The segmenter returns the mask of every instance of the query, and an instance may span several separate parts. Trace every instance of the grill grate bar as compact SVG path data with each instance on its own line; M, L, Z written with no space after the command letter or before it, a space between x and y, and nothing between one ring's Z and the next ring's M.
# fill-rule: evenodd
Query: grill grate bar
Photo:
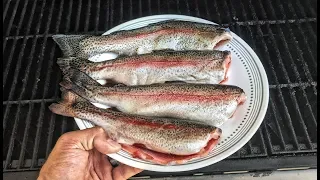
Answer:
M256 46L255 41L253 41L255 38L253 35L251 28L250 29L249 25L247 25L245 26L247 30L249 33L251 40L255 43L252 43L252 45L253 49L257 50ZM241 8L240 8L242 11L243 16L246 22L248 22L247 13L243 4L244 3L240 3ZM233 3L230 3L231 7L233 7Z
M151 0L148 0L148 7L150 17L152 15L153 15L151 7Z
M3 105L18 104L29 104L34 103L49 102L54 102L58 100L54 98L50 98L52 99L40 99L28 100L12 101L3 101Z
M49 156L51 149L53 135L55 122L55 117L57 117L55 113L51 113L50 121L49 126L47 142L46 153L46 158ZM56 27L57 27L55 31L57 33L59 29L58 28L61 22L62 8L60 8L59 14L57 22L58 22ZM54 44L50 55L50 63L51 61L53 63L54 59L53 61L54 53L56 48L56 44ZM56 86L56 88L54 92L54 96L57 97L59 92L59 86ZM67 22L65 33L69 31L70 24L70 21ZM59 84L59 82L61 78L61 73L58 73L58 77L55 84ZM50 72L48 77L46 78L50 79L52 72ZM69 15L71 15L71 11L69 8ZM50 68L52 66L52 64L50 64ZM62 2L60 7L61 7L63 3ZM69 7L71 7L71 2ZM46 87L50 85L48 84L47 83L47 86ZM52 68L49 69L52 71ZM99 0L99 4L100 4L100 0ZM100 14L98 13L97 13L98 15ZM42 96L45 97L45 96L46 95ZM54 100L58 98L53 99ZM49 83L49 80L48 80L48 82Z
M232 17L236 17L236 12L232 2L229 0L229 6L231 10L231 13ZM242 36L243 35L241 30L239 26L239 24L235 24L235 28L237 32L237 33L241 38ZM254 46L253 48L255 48Z
M205 0L204 2L206 13L206 15L207 19L211 20L211 16L209 12L208 4L208 0ZM177 0L177 2L178 2L178 1ZM179 13L180 13L180 12L179 11Z
M53 136L55 122L55 118L57 117L55 113L51 113L50 121L49 126L47 142L46 153L46 158L48 157L51 150L51 148ZM56 86L55 93L56 98L58 95L59 90L59 86ZM61 75L59 72L58 77L56 83L57 84L58 84L60 80ZM54 45L52 52L53 52L54 52L56 46ZM52 54L50 59L53 59L53 53Z
M32 169L36 165L38 152L40 140L41 137L40 134L42 130L43 118L45 111L45 105L42 101L40 109L40 115L37 120L38 124L37 125L36 137L34 145L32 159L31 163L31 167ZM36 75L36 79L38 79L40 75L42 67L41 68L44 58L44 53L47 43L47 38L46 34L48 34L52 18L55 0L52 0L51 6L46 26L45 35L42 48L40 52L40 59L37 68ZM50 68L52 66L53 62L49 62L49 66L50 71L49 72L49 76L48 73L45 81L45 85L42 99L47 94L49 79L51 74L52 68ZM33 88L33 92L31 96L31 100L32 99L34 98L36 94L36 90L38 89L38 83L34 83ZM61 11L60 12L58 18L59 22L61 18L64 1L65 0L62 0L60 6ZM32 108L34 107L33 105Z
M132 6L133 8L132 4L132 0L129 1L129 7L130 5L129 10L129 14L131 20L133 17L133 10Z
M109 18L110 26L108 27L113 27L113 23L114 13L114 0L111 0L110 7L110 12L111 10L110 15L110 20Z
M295 83L281 84L273 85L269 85L269 88L273 89L278 87L281 88L292 88L299 87L304 88L312 86L317 86L317 82L315 81L311 82L307 82Z
M226 1L223 1L223 7L226 15L230 23L231 21L232 23L232 18L230 14L230 9L229 11L228 5Z
M305 11L303 7L299 1L300 0L296 1L296 3L299 8L299 10L303 17L305 18L307 17ZM315 40L316 40L317 37L315 33L310 25L311 24L307 24L308 29L308 33L309 31L313 37L313 38L310 39ZM293 14L294 18L297 18L297 15L290 1L288 2L289 12L290 10ZM300 24L297 24L299 29L300 29ZM306 37L304 36L303 36L304 38ZM306 2L308 2L307 0ZM301 32L302 34L302 31Z
M76 20L75 28L75 32L78 32L79 30L80 17L82 4L82 1L77 1L78 6Z
M176 4L177 8L176 7L177 14L181 14L180 5L180 0L176 0Z
M275 100L270 101L270 105L272 109L273 114L276 125L276 127L278 131L278 133L275 133L277 136L279 132L280 137L280 139L281 145L284 150L286 150L286 145L282 132L280 128L280 123L278 122L283 122L283 121L280 115L279 114L278 110L275 106L274 101ZM268 131L267 127L266 130ZM273 128L272 126L271 128Z
M166 13L170 14L170 2L169 1L165 1L167 2L166 5L167 3L167 8L168 12Z
M197 16L200 17L200 14L198 1L194 1L196 5L195 7L196 13Z
M268 148L270 152L270 154L273 154L273 150L272 146L273 148L271 137L266 124L268 122L264 121L263 121L261 125L262 126L264 127L266 136L267 138L267 143L269 148ZM270 117L270 113L266 113L266 117L264 118L268 117ZM286 147L285 146L285 144L283 144L283 147ZM280 142L283 143L285 142ZM269 119L271 118L267 118ZM285 148L282 148L284 149L285 149Z
M110 3L109 2L111 1L106 1L105 5L106 13L106 19L105 17L106 20L104 24L104 29L109 29L110 26L109 25L110 20L109 19ZM130 5L131 11L132 14L132 8Z
M311 149L313 149L309 135L306 129L307 129L305 123L301 114L297 99L296 98L295 93L291 88L290 90L290 94L291 98L294 102L294 105L297 111L299 117L299 121L303 127L304 128L302 128L306 136L309 145ZM301 82L301 78L297 69L297 65L295 63L289 50L288 43L284 37L283 31L282 31L281 27L277 26L280 32L280 36L284 44L283 44L285 48L291 62L290 64L299 82ZM289 32L294 45L295 45L297 52L299 52L299 58L301 58L303 63L304 61L305 62L301 52L300 49L296 43L291 27L287 24L288 26ZM302 91L307 103L307 107L309 107L309 111L310 111L313 122L317 125L311 106L305 91L303 88ZM288 76L288 72L287 72L283 63L282 59L280 59L280 64L287 80L290 82L290 80ZM313 81L309 70L306 64L304 63L303 64L304 70L310 74L308 78L309 78L309 80ZM269 29L270 33L273 40L275 43L275 41L270 28ZM280 4L279 3L280 9L282 9L282 5ZM271 6L271 9L274 15L274 13L273 8ZM278 48L276 48L277 50L277 54L279 53L280 55L280 52L278 52ZM314 85L312 89L316 89ZM277 47L276 43L275 46L273 47Z
M64 116L62 119L61 132L61 134L64 134L66 131L66 126L67 122L65 121L68 121L67 117Z
M99 22L100 8L100 0L97 0L97 6L95 7L96 11L95 26L94 30L95 34L97 33L98 29Z
M296 38L293 34L292 29L288 23L287 25L289 28L290 34L293 38L292 39L292 43L294 43L296 48L299 53L299 58L301 58L303 63L302 63L305 73L311 82L313 79L311 75L310 71L307 64L304 60L302 55L303 53L299 47L297 43ZM314 57L312 52L311 52L309 44L306 39L305 35L303 33L303 29L302 31L301 26L299 23L295 23L297 26L303 38L303 40L306 46L309 53L310 53L311 59L316 69L317 67L317 63ZM309 23L307 23L308 31L309 34L310 32L312 36L313 34L313 40L317 40L315 39L317 38L314 32ZM296 13L292 6L293 5L289 2L288 1L289 9L289 10L293 12L293 13L296 18ZM318 92L316 91L318 90L314 89L315 94ZM281 8L280 8L281 10L283 9Z
M53 136L55 121L56 114L55 113L51 113L50 121L49 126L47 142L49 143L47 143L46 154L46 158L48 157L51 149L52 140ZM50 61L52 61L53 63L53 59L54 51L56 47L56 45L54 45L51 52L52 52L50 57ZM59 86L56 86L56 87L54 94L56 98L58 95L59 90ZM58 73L58 77L56 83L57 84L59 83L61 75L61 73ZM52 73L51 71L50 76Z
M288 125L292 134L293 139L294 137L294 142L296 147L298 150L300 149L298 143L298 142L294 128L292 122L290 114L288 110L288 108L285 102L284 97L280 88L277 88L278 92L278 96L284 108L286 117L287 117L286 120L288 121ZM286 70L283 66L282 57L281 59L280 54L277 48L278 48L278 45L277 45L270 27L267 27L268 31L268 33L272 39L273 44L273 48L275 49L278 62L281 66L281 68L284 73L285 78L290 82L287 71ZM265 46L265 50L268 50L263 38L263 33L260 26L258 26L257 25L258 35L263 42L264 46ZM275 77L275 80L276 84L279 84L278 80L276 76L276 72L274 70L274 66L268 55L268 62L272 68L272 72ZM249 8L251 9L253 17L256 18L257 18L255 11L250 0L249 3ZM262 7L261 9L264 7L260 6Z
M276 75L276 73L273 67L272 60L271 62L269 51L267 46L266 43L263 38L263 34L260 26L257 26L258 36L260 42L261 42L263 46L262 45L263 50L266 55L267 56L265 56L268 62L268 63L271 67L271 72L275 79L276 84L279 84L278 79ZM288 110L283 97L280 87L278 85L277 89L279 93L279 99L280 99L283 106L284 106L286 115L288 115ZM296 146L297 148L298 146L298 144L296 136L294 131L293 128L292 123L291 125L289 120L289 127L293 137L294 137L294 142ZM246 14L244 9L244 5L241 3L244 14ZM255 13L254 11L252 12L254 17L257 18ZM251 3L250 8L252 11L252 5ZM254 40L253 42L255 42ZM271 144L270 142L269 144Z
M69 6L67 18L66 25L66 32L68 32L70 28L71 15L72 11L73 4L73 0L69 0ZM59 26L57 25L61 23L59 22L62 20L56 22L58 22L56 25L57 30ZM49 38L50 37L53 36L48 34ZM58 30L55 31L58 33Z
M26 37L24 40L23 38L23 43L19 54L18 61L16 66L14 79L12 84L10 88L11 90L9 96L9 102L12 98L13 94L13 90L16 85L16 80L18 77L18 72L20 68L21 64L22 55L23 55L27 40ZM6 124L11 106L9 105L8 105L5 110L3 121L3 126L4 132L6 128ZM7 66L5 70L4 77L6 76L9 70L12 59L12 55L10 59L9 57L9 60L7 64ZM28 27L32 26L31 25L32 19L33 19L33 15L31 15L28 23ZM34 1L32 9L33 14L34 13L36 5L36 1ZM29 27L26 32L26 34L29 33ZM26 82L27 81L24 81L24 85ZM5 84L5 79L4 82L3 80L4 84ZM13 47L12 49L14 49Z
M267 20L247 21L242 21L226 23L216 22L224 26L232 26L236 25L243 26L253 26L269 24L271 25L278 24L283 24L287 23L291 24L295 23L299 23L316 22L316 18L309 18L307 19L302 19L282 20ZM36 36L37 37L42 37L45 35L43 34L37 34L33 35L15 36L7 36L3 38L8 40L11 39L13 39L32 38ZM101 34L105 32L106 31L89 31L85 33L92 34ZM78 28L75 28L77 29L73 32L69 32L66 34L73 34L78 32ZM50 37L54 35L55 34L49 34L46 36ZM105 29L108 29L107 26L108 23L105 23L106 25ZM67 18L69 22L71 18ZM132 10L131 9L130 14L132 14ZM72 0L70 2L70 4L72 4ZM109 21L110 23L110 20L106 20ZM210 17L207 18L210 19ZM109 16L108 14L107 17Z
M246 26L248 31L250 35L250 37L253 43L252 44L253 48L257 51L261 51L260 50L256 48L256 41L253 40L255 39L254 37L251 29L250 26ZM270 148L271 153L272 151L272 146L270 134L268 133L266 125L266 124L265 120L263 123L265 127L268 141L267 141ZM262 38L262 41L264 50L267 55L269 62L271 62L270 59L270 54L269 56L268 50L266 44ZM240 3L241 8L242 12L243 15L245 20L247 20L247 13L243 4L244 3ZM277 83L278 84L273 86L279 88L281 87L279 83L276 80ZM232 3L231 2L230 5L232 9L233 7ZM282 141L283 143L284 148L285 146L284 141ZM262 141L264 145L264 147L265 147L264 141ZM282 133L281 135L282 139L283 139ZM272 101L271 99L271 103L273 103ZM275 72L272 73L275 74ZM269 115L269 113L266 114ZM259 28L261 27L256 27ZM261 32L261 29L260 30Z
M14 146L14 141L18 124L18 123L20 119L18 115L20 114L20 106L19 104L18 109L15 118L15 122L12 133L10 139L8 151L8 153L6 157L6 164L4 165L4 169L7 169L8 165L8 161L9 163L11 160L12 153ZM25 89L25 86L27 83L29 73L30 75L28 67L29 69L32 63L31 58L35 48L36 43L36 37L33 42L32 49L29 58L30 59L26 72L26 80L23 84L22 92L20 95L19 99L21 99L24 93L23 93ZM9 98L7 99L11 100L13 95L14 90L15 88L18 75L17 76L18 72L15 75L14 80L11 86L10 91ZM44 4L45 6L45 1L43 1L41 10L41 14L39 15L39 19L36 32L38 33L39 31L42 18L43 14ZM30 110L30 106L29 108L28 115L29 113L28 119L30 116L29 112L31 113L33 108ZM18 65L16 68L16 71L19 71L20 67ZM7 107L5 114L6 114L7 110L11 107ZM33 107L33 105L35 104L31 104L31 107Z
M13 22L14 21L18 6L20 2L20 0L15 1L16 3L12 12L12 15L10 19L9 23L7 27L8 27L6 31L6 35L4 36L9 36L9 34L11 30Z
M7 79L7 78L11 64L14 52L14 50L16 49L12 48L10 52L9 59L9 61L7 62L4 74L3 81L3 87L4 89ZM18 27L15 34L17 36L19 34L22 24L26 10L26 7L28 3L27 2L29 1L25 1L24 4L21 14L20 19L18 25ZM16 47L17 40L19 39L15 38L14 37L13 48L15 45ZM5 39L3 50L4 50L6 45L7 39Z
M266 145L264 140L263 131L262 133L262 128L259 128L259 131L258 129L260 137L262 145L261 143L262 147L263 151L264 149L263 155L266 156L267 154L267 150Z
M90 15L91 9L91 0L88 0L87 11L86 12L86 16L85 25L84 32L88 32L89 24L90 17L91 13Z
M187 9L187 14L190 15L191 15L190 9L189 5L188 0L185 0L186 5Z
M123 0L120 0L120 20L118 21L122 22L123 20L123 14L124 16L123 11Z
M160 15L161 10L160 12L160 0L157 1L158 12Z
M315 6L310 5L310 2L308 1L303 1L307 3L307 6L310 8L308 8L312 14L313 17L316 17L317 15L317 13L315 12L313 7ZM306 17L305 11L303 7L300 2L300 0L298 0L297 3L298 6L304 17L305 16Z
M6 17L9 6L11 1L7 1L7 2L3 11L3 23Z
M47 159L51 151L51 148L53 136L54 129L56 116L53 112L50 117L49 127L48 132L47 143L46 150L46 154L45 158Z
M139 0L139 15L141 18L142 14L142 2L143 1Z

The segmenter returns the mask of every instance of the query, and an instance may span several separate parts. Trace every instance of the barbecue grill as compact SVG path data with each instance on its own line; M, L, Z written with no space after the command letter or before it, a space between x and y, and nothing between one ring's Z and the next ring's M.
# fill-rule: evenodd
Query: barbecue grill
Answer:
M73 119L53 114L48 108L51 103L56 101L60 98L59 84L61 77L61 72L55 60L63 55L50 36L57 33L68 34L83 33L100 35L109 29L124 22L140 17L159 14L179 14L200 17L227 26L249 44L261 59L269 79L270 97L268 110L263 123L252 139L242 148L237 152L223 161L204 168L186 172L172 173L165 173L145 171L135 177L158 177L220 174L237 171L241 172L272 171L287 169L298 169L317 168L317 101L317 62L316 39L317 35L316 0L294 0L290 1L272 0L166 0L66 0L3 0L3 7L3 170L5 174L13 173L28 176L32 176L25 171L33 171L37 173L45 161L58 138L63 133L79 129Z

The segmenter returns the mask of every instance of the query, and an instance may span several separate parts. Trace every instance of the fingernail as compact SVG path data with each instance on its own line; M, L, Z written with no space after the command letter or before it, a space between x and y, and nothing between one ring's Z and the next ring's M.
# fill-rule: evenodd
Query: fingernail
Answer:
M111 139L108 139L107 142L109 145L115 148L121 148L120 144L119 144Z

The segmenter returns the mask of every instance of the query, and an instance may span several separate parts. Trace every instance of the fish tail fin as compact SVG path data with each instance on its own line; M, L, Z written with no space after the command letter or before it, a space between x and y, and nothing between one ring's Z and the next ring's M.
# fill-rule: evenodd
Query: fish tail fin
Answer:
M65 75L69 74L69 70L70 68L74 68L78 69L84 66L89 63L86 59L75 57L66 57L64 58L58 58L57 63L62 71L64 75Z
M79 46L79 43L84 39L88 37L90 37L90 35L68 35L58 34L52 36L53 40L57 43L63 53L64 57L66 57L77 56L81 54L81 50Z
M81 97L89 101L95 102L94 95L95 97L95 94L91 87L90 89L90 84L82 83L84 82L80 81L74 77L64 77L62 82L60 82L60 84L64 89L69 90ZM65 96L65 98L71 98L71 100L75 97L73 96ZM68 95L70 95L69 93Z
M64 116L73 117L75 116L73 111L71 107L66 104L60 103L62 104L52 103L49 107L49 108L53 113L58 114Z
M72 92L63 87L60 88L61 92L61 99L60 103L72 104L76 103L81 102L83 102L87 100L83 98L75 93Z
M101 86L102 85L97 82L97 81L93 79L89 76L83 72L79 70L74 68L70 68L69 70L68 77L73 82L77 84L81 84L97 86Z
M62 82L58 83L65 89L71 91L82 97L86 97L86 96L90 91L91 93L90 89L88 93L88 89L80 84L77 84L73 82L66 78L64 78ZM73 101L74 97L72 96L70 97L69 95L71 94L63 94L63 95L62 99L67 101L65 102L72 101ZM64 98L66 99L63 99Z

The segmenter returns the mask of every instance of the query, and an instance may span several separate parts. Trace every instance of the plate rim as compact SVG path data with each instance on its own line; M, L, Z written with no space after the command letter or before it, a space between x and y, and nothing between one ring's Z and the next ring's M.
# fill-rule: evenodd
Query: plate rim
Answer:
M231 31L233 37L237 37L238 42L246 47L245 48L254 60L261 75L262 85L266 87L261 88L263 90L261 107L256 120L252 125L250 129L246 132L242 138L231 147L222 153L218 155L208 159L198 162L191 164L186 164L171 166L165 166L154 164L146 164L142 162L137 162L120 155L116 153L110 154L106 154L110 157L122 163L138 168L151 171L164 172L177 172L188 171L205 167L218 162L228 157L243 147L252 137L258 130L262 123L266 114L268 106L269 100L269 85L267 75L263 66L260 59L250 46L241 38L237 35ZM161 15L157 15L147 16L135 19L133 19L118 25L110 29L101 35L105 35L123 28L129 25L136 23L157 19L175 19L193 21L211 24L217 24L215 23L201 18L183 15L169 14L165 14ZM77 124L80 129L86 129L86 127L83 120L76 118L74 118Z

